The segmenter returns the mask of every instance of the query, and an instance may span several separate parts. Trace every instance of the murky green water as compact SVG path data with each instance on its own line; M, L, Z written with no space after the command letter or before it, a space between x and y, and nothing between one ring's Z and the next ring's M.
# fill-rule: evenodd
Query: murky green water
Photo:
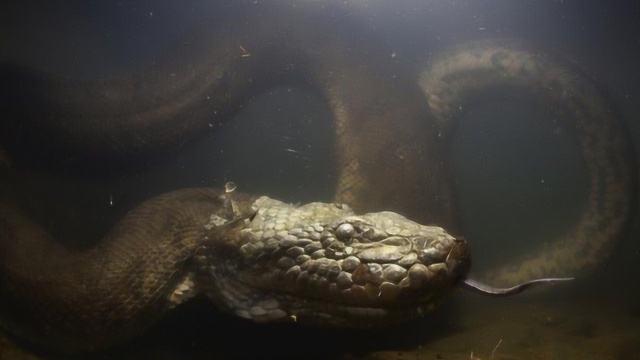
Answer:
M348 359L640 359L640 217L634 212L611 254L591 272L571 282L505 299L484 298L458 291L438 311L400 326L381 329L322 329L285 325L258 326L217 312L204 299L176 310L145 335L121 347L93 356L99 359L307 358ZM39 216L64 225L54 230L72 246L91 247L129 208L153 195L183 187L218 186L233 180L242 192L263 193L290 202L329 201L336 188L335 140L330 110L322 96L298 84L274 88L250 96L237 111L198 139L146 158L119 158L110 163L92 163L76 166L83 159L68 158L52 176L45 166L20 172L22 185L44 200L38 207ZM564 232L578 217L588 191L585 169L571 128L559 127L553 114L523 98L504 94L468 109L451 138L452 180L457 196L460 233L470 241L474 260L472 275L526 253ZM640 11L632 1L555 1L523 2L403 1L327 2L327 6L350 15L351 23L326 23L349 33L353 27L368 28L399 63L418 74L438 52L451 45L484 38L520 39L537 51L553 53L579 68L599 83L618 108L634 147L640 143L640 27L637 21ZM34 1L0 5L0 67L10 63L71 78L94 79L117 76L124 77L149 70L168 53L172 56L199 25L222 18L243 20L244 13L269 4L193 1L160 5L152 1L100 4L75 1L44 5ZM0 342L0 359L57 358L10 337ZM31 146L48 137L36 128L21 134ZM10 162L12 154L0 152L0 166ZM292 12L309 4L291 1ZM11 199L13 190L5 188L0 194ZM390 186L402 187L402 178Z

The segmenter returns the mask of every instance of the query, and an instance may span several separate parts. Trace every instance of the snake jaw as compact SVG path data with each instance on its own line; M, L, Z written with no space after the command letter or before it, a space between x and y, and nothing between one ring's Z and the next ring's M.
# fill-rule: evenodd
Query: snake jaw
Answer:
M357 216L347 207L333 204L313 203L297 207L266 198L260 198L254 204L255 215L241 224L235 221L233 235L215 241L200 282L208 295L217 301L220 308L257 322L286 321L308 322L323 325L359 326L384 325L420 315L431 310L449 294L457 279L468 272L468 249L464 240L455 238L439 227L423 226L392 212L373 213Z

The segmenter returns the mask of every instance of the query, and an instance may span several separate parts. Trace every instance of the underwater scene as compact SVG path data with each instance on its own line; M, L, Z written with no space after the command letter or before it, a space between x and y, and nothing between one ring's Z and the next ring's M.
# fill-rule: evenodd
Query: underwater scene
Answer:
M640 235L638 157L640 142L640 7L635 1L573 0L512 1L376 0L76 1L43 2L27 0L0 4L0 359L424 359L445 360L640 359Z

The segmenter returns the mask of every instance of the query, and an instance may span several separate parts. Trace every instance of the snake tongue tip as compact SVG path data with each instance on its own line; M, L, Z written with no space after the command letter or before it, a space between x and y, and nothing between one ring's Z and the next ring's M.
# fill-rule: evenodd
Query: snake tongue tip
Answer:
M459 283L464 288L483 295L498 297L504 297L518 294L528 289L533 286L545 283L551 283L574 280L574 277L568 278L546 278L536 279L524 282L508 288L494 287L469 278L462 278Z

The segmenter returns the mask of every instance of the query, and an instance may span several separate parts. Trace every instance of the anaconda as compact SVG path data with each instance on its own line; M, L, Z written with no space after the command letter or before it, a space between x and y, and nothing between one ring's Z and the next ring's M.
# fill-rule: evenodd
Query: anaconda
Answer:
M336 132L338 179L334 204L348 204L358 211L392 210L413 219L448 227L454 220L446 148L439 138L458 108L476 91L502 84L527 88L547 106L564 114L569 128L575 127L589 175L589 202L576 231L563 238L557 251L545 252L516 269L497 270L498 275L521 282L533 276L569 276L601 260L622 228L630 210L635 175L632 149L611 104L600 94L598 87L580 73L548 58L494 42L476 43L453 49L434 61L418 83L415 76L364 30L353 25L348 33L325 24L349 22L327 8L282 19L277 9L248 15L202 29L197 41L150 72L122 79L80 82L59 79L27 69L5 68L3 76L1 145L8 158L3 169L3 197L0 203L2 265L1 316L6 328L34 342L68 352L100 348L123 342L147 328L164 312L200 292L209 295L221 308L258 321L281 320L346 325L396 322L420 314L436 306L457 283L500 293L466 280L470 257L464 240L450 236L440 227L424 227L391 212L356 216L342 205L314 204L294 208L272 200L239 194L226 195L210 190L181 190L148 200L123 218L95 248L83 253L70 252L56 244L44 221L34 216L31 194L16 191L20 176L29 169L60 171L68 159L81 159L78 166L115 157L149 153L185 142L235 111L250 96L276 84L295 83L319 92L332 110ZM283 20L274 27L272 18Z
M356 215L347 205L334 203L314 203L296 206L268 198L206 189L183 189L150 199L126 215L96 248L81 254L70 253L38 231L38 225L12 211L3 210L2 231L13 231L14 242L2 244L3 266L1 312L4 326L33 342L67 352L101 349L128 340L146 329L169 309L199 294L205 293L220 309L257 322L283 321L349 327L392 324L419 316L432 310L459 284L490 295L508 295L520 292L532 284L566 279L542 279L507 289L496 289L465 278L471 264L466 240L453 237L440 227L421 225L393 212L385 212ZM18 261L29 255L32 261Z

